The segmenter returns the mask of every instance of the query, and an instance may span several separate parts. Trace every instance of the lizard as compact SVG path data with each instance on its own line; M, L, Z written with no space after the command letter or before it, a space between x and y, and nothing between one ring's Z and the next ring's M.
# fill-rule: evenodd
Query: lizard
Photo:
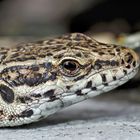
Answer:
M10 48L0 48L0 127L8 127L17 126L34 122L38 121L45 118L61 109L108 91L112 90L117 87L125 83L130 79L134 77L138 71L140 62L137 54L131 49L123 46L112 44L107 44L99 42L88 36L84 34L80 33L70 33L62 36L50 39L27 43L20 44Z

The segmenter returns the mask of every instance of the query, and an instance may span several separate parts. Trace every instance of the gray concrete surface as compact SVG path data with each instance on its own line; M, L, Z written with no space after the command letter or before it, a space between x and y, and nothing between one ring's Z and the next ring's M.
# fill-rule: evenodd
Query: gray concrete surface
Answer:
M132 100L130 96L131 93L126 94L126 90L122 91L113 91L113 94L104 94L104 96L82 102L67 108L49 117L49 118L36 123L19 127L13 128L0 128L0 140L139 140L140 138L140 102ZM135 95L139 93L139 89L135 91ZM129 90L133 93L134 90Z

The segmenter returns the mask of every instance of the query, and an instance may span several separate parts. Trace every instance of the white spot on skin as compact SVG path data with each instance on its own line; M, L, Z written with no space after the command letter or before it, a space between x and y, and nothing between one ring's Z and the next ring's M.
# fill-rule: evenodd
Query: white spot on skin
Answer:
M103 92L99 90L97 91L90 91L87 95L88 98L96 96L100 94L101 93Z
M113 81L107 84L110 86L115 85L117 85L119 81L119 80L114 80L116 81Z
M37 121L39 119L41 115L39 114L40 115L35 115L31 116L31 118L33 121Z
M128 76L129 79L133 78L135 76L139 69L136 69L132 71Z
M41 114L41 110L38 108L37 108L33 110L34 114L34 115L38 115Z
M83 95L84 94L89 92L90 91L92 90L90 88L86 88L82 90Z
M61 99L65 107L68 106L72 105L73 104L77 103L86 99L86 96L82 95L84 96L79 96L75 94L68 96L66 96Z
M111 90L112 89L113 89L119 85L114 84L116 85L112 84L111 86L105 86L102 90L103 92L107 92Z
M97 86L97 90L102 90L100 89L104 88L104 85L99 85L101 86Z
M119 70L117 71L115 77L116 75L117 79L119 79L124 76L124 74L122 70L121 69L117 69Z
M80 89L82 89L86 86L87 82L88 81L84 79L79 81L78 81L71 87L71 91L74 92Z
M39 106L39 108L41 111L41 116L47 116L54 113L60 109L61 109L63 105L61 100L56 100L52 102L45 102Z
M100 74L95 74L92 79L93 83L95 83L96 87L97 86L102 84L102 79Z
M107 83L111 82L113 79L112 74L110 70L108 70L105 72L106 78Z

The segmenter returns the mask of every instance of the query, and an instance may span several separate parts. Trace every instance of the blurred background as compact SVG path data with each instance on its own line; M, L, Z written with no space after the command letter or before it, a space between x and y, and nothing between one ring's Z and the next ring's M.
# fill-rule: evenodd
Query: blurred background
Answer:
M18 35L23 36L47 36L65 33L70 32L88 32L92 33L105 32L109 32L117 35L121 33L132 33L140 30L140 22L139 5L139 1L133 0L128 1L124 0L66 0L11 0L0 0L0 35L3 36L14 36Z
M125 1L127 0L66 0L0 0L0 47L10 47L18 43L32 41L44 38L52 37L71 32L79 32L87 34L93 37L99 41L110 43L115 43L125 45L134 49L140 54L140 18L139 5L140 7L139 1L133 0ZM135 79L117 89L123 89L132 88L136 89L140 87L140 73Z

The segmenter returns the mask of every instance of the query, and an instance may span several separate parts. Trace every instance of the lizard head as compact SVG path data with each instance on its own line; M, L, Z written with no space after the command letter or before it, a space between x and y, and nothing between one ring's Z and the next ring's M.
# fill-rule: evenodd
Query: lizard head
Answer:
M58 85L63 87L67 87L65 92L72 92L80 96L84 95L88 95L90 92L92 97L93 96L100 93L108 91L117 87L128 81L130 79L137 73L139 64L139 58L137 54L131 49L123 46L111 44L107 44L101 43L85 35L77 33L75 33L67 36L63 36L62 38L64 46L63 44L64 49L61 49L61 51L55 55L55 52L54 54L54 58L59 58L56 62L57 66L55 67L59 67L58 79Z

